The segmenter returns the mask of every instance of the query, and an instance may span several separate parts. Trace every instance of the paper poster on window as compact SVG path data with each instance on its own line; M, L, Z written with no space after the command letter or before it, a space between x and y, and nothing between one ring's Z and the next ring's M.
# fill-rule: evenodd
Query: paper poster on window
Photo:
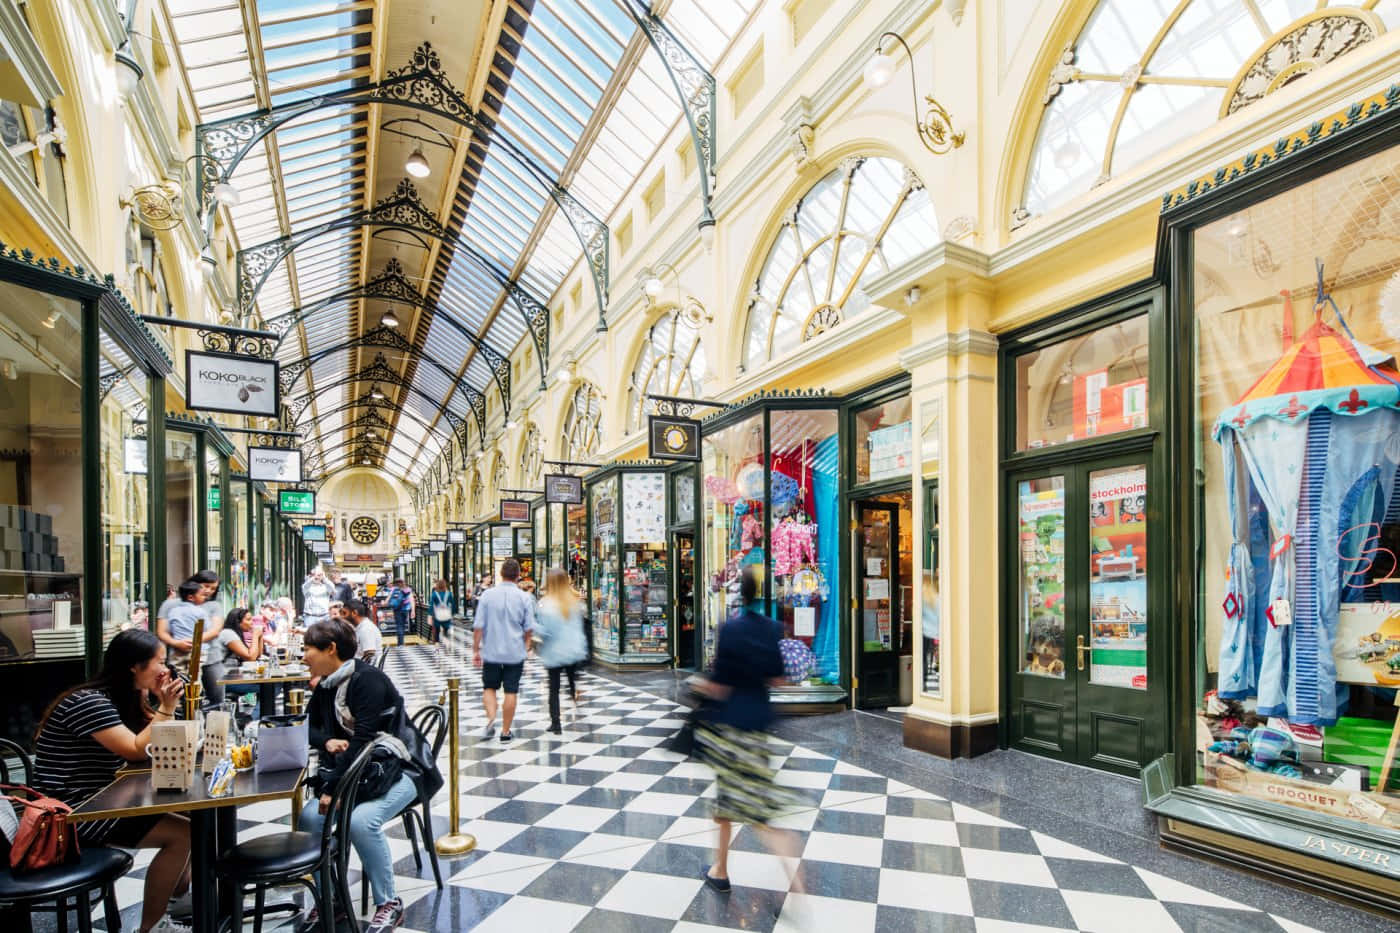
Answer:
M666 514L665 501L666 475L661 473L625 473L622 477L622 494L624 505L623 544L645 544L665 541Z
M808 606L804 607L794 607L794 638L815 637L816 617L816 608Z
M1147 686L1147 579L1146 466L1136 465L1122 469L1097 471L1090 475L1090 621L1092 653L1091 682L1103 685L1143 689Z
M872 577L881 576L884 572L883 559L878 557L870 557L866 559L866 575Z
M867 578L865 581L865 598L868 600L877 600L890 598L890 593L889 580L885 578Z
M912 421L905 422L874 430L868 434L867 445L870 453L869 470L869 481L876 481L909 474L911 464Z
M1333 643L1333 653L1339 682L1371 686L1392 687L1400 686L1400 603L1386 602L1340 603L1337 635Z

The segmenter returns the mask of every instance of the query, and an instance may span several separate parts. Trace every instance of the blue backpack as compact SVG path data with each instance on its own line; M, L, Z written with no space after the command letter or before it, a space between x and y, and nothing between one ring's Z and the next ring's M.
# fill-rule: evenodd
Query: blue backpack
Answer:
M402 589L396 588L391 592L388 602L390 610L399 611L404 608L405 600L405 594Z

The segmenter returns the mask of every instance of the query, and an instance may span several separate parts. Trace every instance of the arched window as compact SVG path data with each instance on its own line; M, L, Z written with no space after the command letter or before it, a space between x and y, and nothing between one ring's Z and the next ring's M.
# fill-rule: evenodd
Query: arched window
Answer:
M529 488L535 488L542 478L543 460L543 439L542 434L537 425L532 422L527 426L521 450L522 484Z
M629 431L641 430L646 407L646 397L649 393L696 398L703 397L706 358L698 327L704 313L697 307L679 308L656 321L649 330L635 362L628 391Z
M585 461L599 450L601 443L601 418L602 414L601 395L595 386L588 382L580 382L575 389L565 417L561 448L564 460Z
M871 304L862 284L936 244L941 239L932 205L920 179L900 162L885 158L850 158L815 184L793 207L769 252L756 283L748 313L743 354L744 369L755 369L806 341L864 312Z
M1046 78L1044 108L1021 202L1011 226L1053 209L1183 139L1375 38L1386 26L1400 26L1400 4L1390 0L1231 0L1101 0L1074 43L1067 47Z

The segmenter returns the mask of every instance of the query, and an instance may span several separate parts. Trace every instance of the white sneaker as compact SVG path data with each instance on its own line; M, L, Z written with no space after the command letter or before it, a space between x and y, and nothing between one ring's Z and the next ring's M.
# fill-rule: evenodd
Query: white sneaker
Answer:
M168 904L168 913L171 918L177 918L182 922L187 920L193 916L192 895L192 887L180 896L171 898Z
M154 926L150 929L149 933L193 933L193 928L189 925L175 921L167 914Z
M494 720L485 725L479 733L480 738L485 739L490 739L496 734L496 726Z

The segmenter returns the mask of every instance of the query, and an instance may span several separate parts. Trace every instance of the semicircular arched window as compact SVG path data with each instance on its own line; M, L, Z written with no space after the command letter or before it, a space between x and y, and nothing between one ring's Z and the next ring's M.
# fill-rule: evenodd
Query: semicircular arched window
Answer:
M1043 92L1044 108L1019 207L1011 221L1013 229L1035 215L1050 211L1180 141L1376 38L1387 27L1400 27L1400 4L1370 0L1252 0L1228 3L1215 0L1101 0L1078 35L1049 70Z
M803 343L866 311L872 302L862 285L941 241L933 206L918 176L900 162L882 157L850 158L815 184L791 209L760 271L748 312L742 357L745 370L756 369Z
M602 398L596 386L588 382L582 382L576 386L566 414L562 436L563 459L582 462L597 453L601 445Z
M650 328L635 361L628 391L628 405L629 431L642 429L648 394L666 395L696 398L703 397L707 362L699 330L700 313L698 308L685 307L677 309L657 320Z

